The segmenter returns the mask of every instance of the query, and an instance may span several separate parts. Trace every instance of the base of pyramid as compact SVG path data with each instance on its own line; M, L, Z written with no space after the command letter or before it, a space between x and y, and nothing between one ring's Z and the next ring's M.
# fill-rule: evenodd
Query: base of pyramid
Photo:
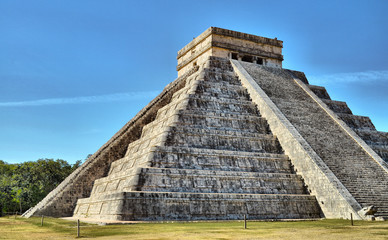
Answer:
M314 196L304 195L274 194L241 194L209 193L189 193L167 192L120 192L120 193L101 195L95 198L79 199L73 217L82 218L101 219L125 221L151 221L182 220L186 221L199 220L234 220L243 219L245 214L250 219L312 219L321 217L320 210Z

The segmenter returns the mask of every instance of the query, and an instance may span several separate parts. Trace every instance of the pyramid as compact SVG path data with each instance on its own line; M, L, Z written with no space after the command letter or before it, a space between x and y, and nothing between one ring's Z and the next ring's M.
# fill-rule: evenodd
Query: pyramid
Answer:
M83 218L118 220L218 220L241 219L245 215L250 219L290 219L341 218L370 219L375 216L388 218L388 170L386 162L388 158L388 134L376 131L369 118L354 115L344 102L332 101L324 87L310 85L303 73L282 68L282 41L252 35L219 28L211 27L178 52L178 78L170 84L90 158L38 204L26 212L23 216L42 215L61 217L71 216ZM374 211L362 211L367 206Z

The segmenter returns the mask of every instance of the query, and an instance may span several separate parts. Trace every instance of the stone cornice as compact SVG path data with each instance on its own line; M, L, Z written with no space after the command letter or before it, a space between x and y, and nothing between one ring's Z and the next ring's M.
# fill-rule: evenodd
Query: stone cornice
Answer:
M178 52L177 58L179 58L200 43L210 35L212 34L235 38L250 41L256 43L269 45L282 48L283 46L283 41L280 40L267 38L249 34L244 33L225 29L214 27L210 27L204 32L179 51Z
M282 61L283 61L283 57L281 54L277 54L265 51L252 48L242 47L237 45L226 43L214 41L212 41L212 47L217 47L230 50L232 51L236 51L239 53L245 53L251 55L263 56L264 57L275 59Z
M195 59L197 58L212 47L216 47L233 51L236 51L240 53L245 53L245 54L261 56L282 61L283 61L283 55L264 51L262 50L244 47L232 44L215 41L213 40L199 51L198 51L193 55L184 61L177 65L177 71L178 71ZM199 44L200 42L196 43Z

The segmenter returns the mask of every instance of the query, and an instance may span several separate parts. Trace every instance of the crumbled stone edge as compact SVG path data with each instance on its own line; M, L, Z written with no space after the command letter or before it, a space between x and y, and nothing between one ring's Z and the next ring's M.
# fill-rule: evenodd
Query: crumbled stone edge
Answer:
M230 59L231 63L243 86L248 90L253 102L257 104L260 112L263 117L267 119L272 132L276 135L284 150L291 160L298 173L302 176L310 191L317 199L322 211L326 218L342 218L349 219L352 212L354 219L363 219L357 212L361 209L360 205L316 153L288 120L260 87L237 60Z
M63 213L65 214L51 213L50 215L49 208L66 192L72 191L72 186L77 183L77 179L83 175L88 173L87 171L94 165L99 163L101 161L117 146L114 145L120 145L120 139L132 129L141 127L139 121L150 111L160 102L170 95L171 96L175 91L179 90L179 86L185 81L187 77L198 71L199 67L196 66L186 73L167 85L159 95L155 98L140 111L127 123L107 142L80 166L42 200L35 206L27 210L22 216L28 218L34 215L39 215L43 214L56 217L66 217L70 214ZM77 198L73 204L73 211L76 205ZM110 165L109 163L104 172L106 173ZM82 197L87 197L84 193ZM160 105L156 111L160 108ZM89 192L90 195L91 188Z
M294 81L313 99L331 118L350 136L368 155L382 168L388 173L388 165L378 154L373 151L371 147L367 144L335 113L318 97L311 91L309 87L304 84L303 82L298 79L294 78Z

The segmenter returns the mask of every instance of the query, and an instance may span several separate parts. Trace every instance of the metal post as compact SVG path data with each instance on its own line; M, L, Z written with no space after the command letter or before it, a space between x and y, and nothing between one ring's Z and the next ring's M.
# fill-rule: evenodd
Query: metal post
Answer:
M244 229L246 229L247 228L246 215L245 213L244 215Z
M354 226L353 220L353 216L351 212L350 214L351 216L351 225Z
M77 221L77 237L80 237L80 222L78 218Z
M44 220L44 215L42 215L41 218L41 226L43 226Z

